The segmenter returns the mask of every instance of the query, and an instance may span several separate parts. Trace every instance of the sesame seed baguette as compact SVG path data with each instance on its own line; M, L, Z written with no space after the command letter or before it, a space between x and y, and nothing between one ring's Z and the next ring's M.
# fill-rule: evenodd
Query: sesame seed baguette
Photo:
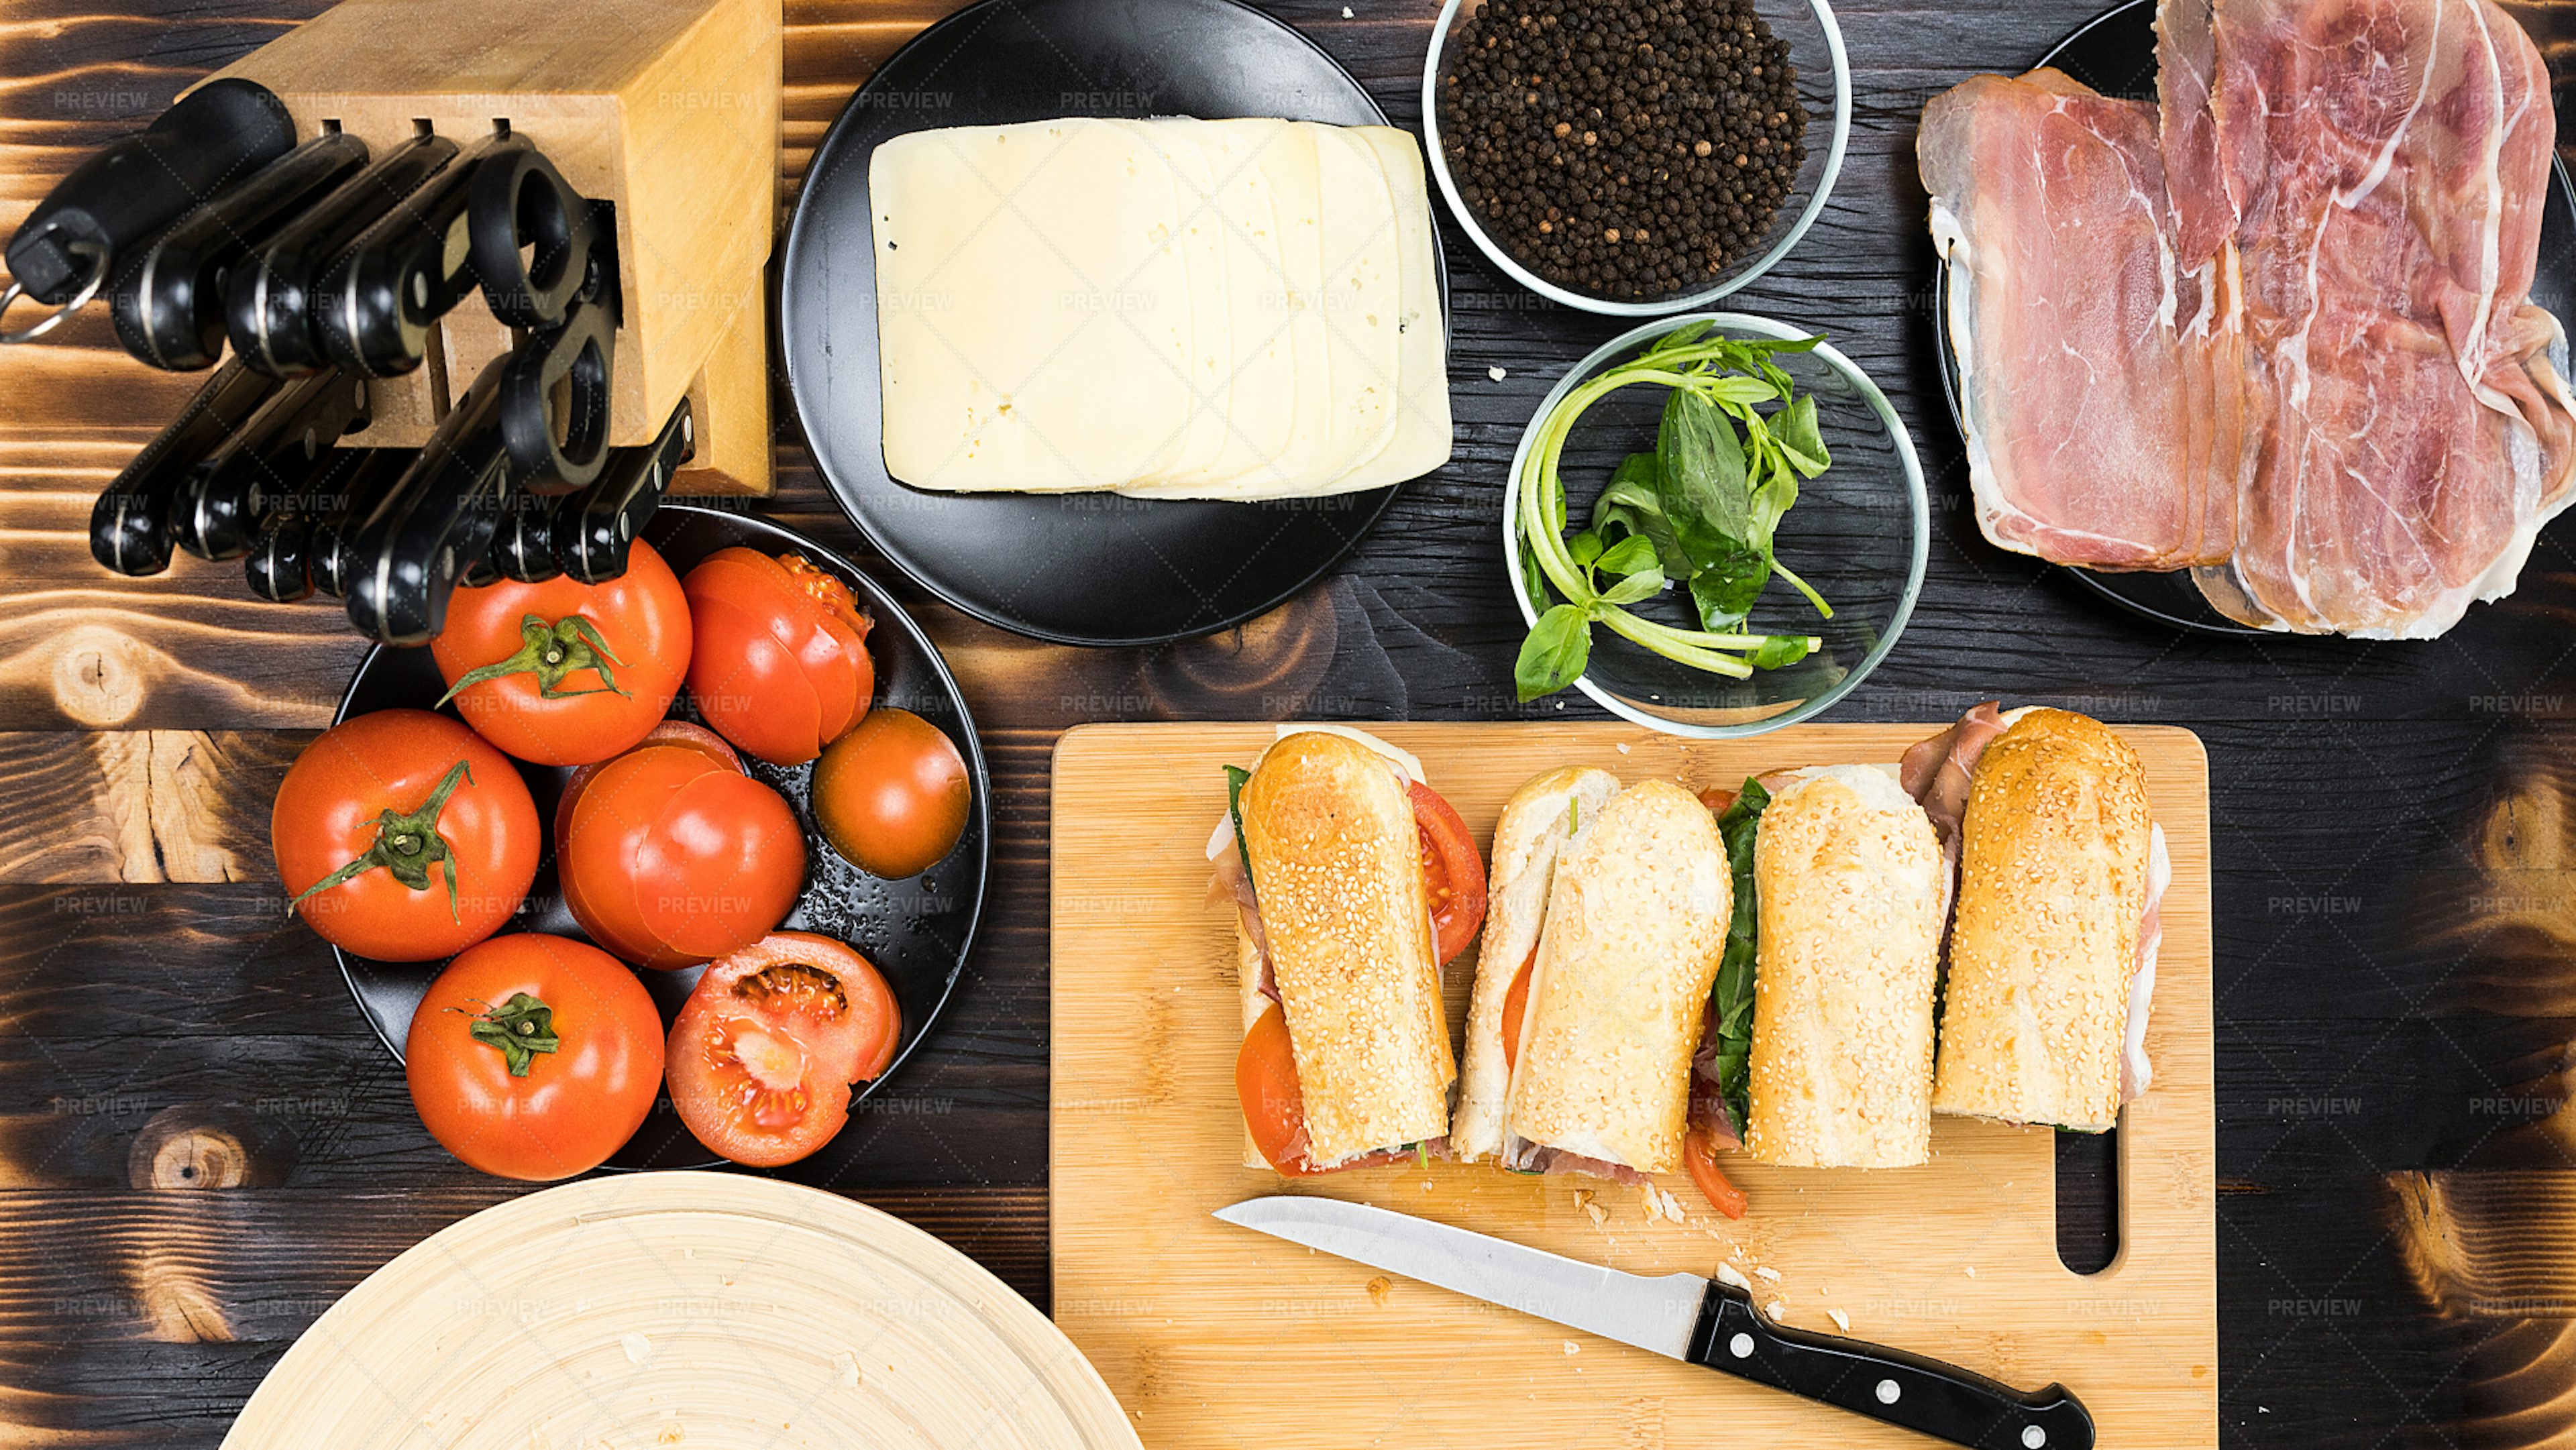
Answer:
M1273 743L1241 791L1243 831L1303 1098L1311 1163L1325 1169L1366 1153L1443 1137L1448 1129L1448 1091L1457 1073L1447 1030L1415 816L1397 767L1377 751L1343 735L1301 731Z
M1804 1167L1898 1168L1925 1162L1929 1156L1935 992L1943 918L1945 867L1932 821L1887 770L1865 764L1805 768L1764 779L1772 794L1755 839L1755 872L1758 927L1747 1152L1757 1162Z
M2120 1101L2123 1042L2148 883L2151 825L2142 763L2108 727L2088 717L2054 709L2029 709L1986 747L1975 767L1964 818L1961 881L1952 932L1933 1101L1937 1112L2098 1132L2114 1125Z
M1465 1038L1465 1065L1460 1099L1451 1130L1451 1154L1460 1161L1480 1161L1501 1153L1510 1077L1502 1039L1503 1008L1513 981L1541 937L1549 888L1561 855L1621 789L1616 775L1596 767L1567 767L1543 773L1526 782L1507 803L1493 835L1488 878L1488 904Z
M1680 1167L1692 1059L1729 927L1732 886L1725 849L1711 813L1691 793L1668 780L1648 780L1618 793L1561 854L1550 888L1507 1111L1508 1129L1531 1142L1648 1173Z

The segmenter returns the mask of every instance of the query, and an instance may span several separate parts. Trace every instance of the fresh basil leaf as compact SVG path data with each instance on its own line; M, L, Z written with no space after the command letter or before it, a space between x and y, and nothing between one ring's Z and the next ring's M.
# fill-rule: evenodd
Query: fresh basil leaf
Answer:
M1596 498L1593 527L1604 530L1613 522L1652 540L1665 575L1672 578L1687 578L1695 569L1663 511L1660 495L1662 473L1655 454L1647 452L1632 453L1622 461L1603 493Z
M1778 400L1783 395L1773 382L1763 377L1739 374L1717 378L1706 385L1708 399L1719 404L1731 403L1748 405Z
M1720 555L1706 562L1690 581L1692 599L1703 629L1721 634L1739 627L1766 585L1771 571L1769 553L1732 545Z
M1694 565L1703 567L1744 538L1751 513L1744 456L1734 427L1713 403L1693 392L1676 389L1668 399L1658 437L1659 497L1681 550Z
M1599 533L1591 529L1587 529L1570 537L1566 542L1568 552L1576 566L1590 568L1601 557L1603 546Z
M1563 690L1583 673L1588 657L1590 618L1586 611L1571 604L1561 604L1546 610L1525 640L1515 665L1515 684L1519 699L1524 702Z
M1655 340L1641 355L1641 360L1652 359L1691 346L1709 331L1712 324L1706 319L1681 326Z
M1741 1133L1749 1111L1749 1062L1758 942L1758 908L1754 862L1760 816L1771 800L1768 792L1755 780L1748 777L1733 803L1718 817L1717 824L1728 853L1733 889L1733 903L1726 945L1712 994L1717 1042L1716 1058L1719 1090Z
M1604 604L1625 606L1651 597L1663 590L1666 580L1660 568L1649 562L1642 568L1626 575L1602 594L1599 601ZM1646 544L1644 539L1630 539L1629 543Z
M1252 871L1243 831L1240 803L1241 792L1251 776L1249 772L1240 767L1229 764L1223 768L1229 784L1229 799L1228 808L1235 841L1247 881L1252 881Z
M1780 668L1803 660L1810 653L1807 636L1774 635L1769 637L1753 652L1748 661L1754 668L1767 670Z
M1652 540L1641 535L1630 535L1604 549L1594 566L1602 575L1631 575L1643 569L1658 568L1658 555Z
M1799 396L1772 418L1773 436L1801 477L1812 479L1822 473L1830 464L1830 457L1820 435L1815 403L1812 396Z
M1542 612L1551 605L1553 594L1548 580L1534 550L1524 541L1520 554L1523 587L1526 598L1534 609Z

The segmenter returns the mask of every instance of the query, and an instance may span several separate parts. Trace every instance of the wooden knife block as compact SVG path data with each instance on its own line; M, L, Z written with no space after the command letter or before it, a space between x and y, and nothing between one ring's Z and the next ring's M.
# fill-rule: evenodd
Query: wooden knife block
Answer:
M767 494L772 489L765 286L779 190L782 12L777 0L345 0L217 74L255 80L280 96L305 136L337 125L380 153L427 128L467 145L504 123L542 149L578 193L613 204L623 313L614 346L611 444L648 444L684 395L697 418L697 457L675 480L681 491ZM347 446L417 447L484 365L515 342L476 292L446 316L421 370L373 384L373 420Z

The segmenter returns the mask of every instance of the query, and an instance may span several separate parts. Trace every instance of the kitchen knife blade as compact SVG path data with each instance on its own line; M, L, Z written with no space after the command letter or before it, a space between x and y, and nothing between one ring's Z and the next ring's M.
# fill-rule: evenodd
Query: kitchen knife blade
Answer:
M60 311L24 330L0 335L0 341L24 341L40 335L93 294L133 251L193 207L288 152L295 143L294 124L283 103L263 86L238 78L218 78L188 93L148 127L102 147L54 186L15 230L4 257L11 275L10 298L0 298L0 311L20 292Z
M2080 1401L2056 1384L2027 1394L1971 1372L1903 1351L1774 1324L1755 1310L1745 1290L1688 1274L1649 1277L1629 1274L1389 1210L1316 1196L1280 1195L1252 1199L1214 1211L1218 1219L1672 1358L1736 1375L1976 1450L2092 1450L2095 1427Z
M181 413L138 453L100 495L93 509L90 537L92 555L103 567L128 576L149 576L167 569L173 550L172 513L177 496L195 468L241 428L282 386L281 381L249 370L237 357L219 367Z
M256 370L282 376L310 373L328 364L312 319L315 285L331 263L346 252L365 230L455 158L460 148L446 137L423 133L401 143L313 206L235 268L224 289L230 339L237 353Z
M352 134L333 132L314 138L192 210L119 268L109 294L115 331L128 353L150 366L183 372L213 365L222 351L227 329L223 290L229 272L250 252L366 165L367 146Z

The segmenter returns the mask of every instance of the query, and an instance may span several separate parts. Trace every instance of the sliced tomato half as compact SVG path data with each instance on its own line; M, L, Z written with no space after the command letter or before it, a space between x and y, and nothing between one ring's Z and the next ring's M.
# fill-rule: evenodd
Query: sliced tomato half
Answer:
M1458 956L1475 939L1487 909L1487 887L1484 865L1473 836L1458 813L1442 797L1421 782L1411 782L1408 792L1420 836L1420 853L1438 947L1438 960L1444 965Z
M864 956L832 938L802 932L777 932L710 965L674 1023L665 1057L674 1108L702 1144L735 1162L771 1167L803 1159L830 1140L847 1119L851 1082L874 1079L891 1061L901 1030L899 1006L884 978Z

